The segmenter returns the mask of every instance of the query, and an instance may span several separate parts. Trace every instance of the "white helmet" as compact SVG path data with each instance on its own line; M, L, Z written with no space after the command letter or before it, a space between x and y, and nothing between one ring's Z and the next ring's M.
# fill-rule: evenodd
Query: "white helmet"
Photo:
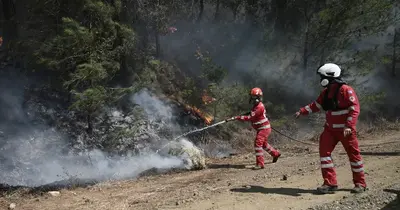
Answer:
M321 85L324 87L328 85L331 78L339 78L341 75L341 70L339 66L333 63L327 63L323 65L317 70L317 72L321 77Z

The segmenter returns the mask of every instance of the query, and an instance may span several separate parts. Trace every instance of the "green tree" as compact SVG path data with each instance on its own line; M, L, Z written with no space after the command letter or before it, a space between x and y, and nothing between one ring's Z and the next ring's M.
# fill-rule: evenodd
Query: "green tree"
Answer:
M388 12L392 5L390 1L372 0L359 1L357 0L345 0L341 1L328 1L324 8L311 16L307 15L306 22L306 29L304 37L303 65L306 69L309 59L316 56L318 62L324 62L326 57L339 50L339 51L347 48L351 42L359 40L372 34L375 34L385 29L389 25L390 16Z
M63 86L75 96L71 108L87 116L88 132L92 132L92 118L104 105L113 102L126 93L135 90L135 87L125 88L112 88L110 83L115 75L121 68L120 62L122 57L128 54L134 45L134 33L129 27L121 24L116 20L120 12L121 2L116 0L111 4L98 0L84 0L83 6L79 12L85 15L76 19L69 17L62 18L62 32L53 38L43 43L42 47L36 52L40 62L57 71L64 81Z

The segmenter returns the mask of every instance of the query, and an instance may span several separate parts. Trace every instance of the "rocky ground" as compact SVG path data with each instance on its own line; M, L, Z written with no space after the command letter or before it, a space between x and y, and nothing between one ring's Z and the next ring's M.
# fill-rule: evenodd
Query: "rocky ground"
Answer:
M376 209L391 210L395 210L400 209L400 184L397 183L386 187L387 188L383 190L380 188L377 189L365 194L365 195L354 197L349 196L345 196L341 199L328 204L318 206L309 208L311 210L322 210L337 209L341 210L360 209Z
M82 210L89 209L103 210L108 209L189 209L214 209L313 209L317 210L328 209L400 209L400 204L398 196L400 188L400 132L394 132L381 136L369 136L360 140L366 168L369 190L361 195L353 195L348 191L353 187L349 163L340 144L334 153L337 169L339 183L342 190L330 195L315 195L314 190L321 182L317 148L309 145L283 146L279 148L284 154L277 164L268 164L265 170L255 171L249 169L254 160L253 154L244 154L221 159L208 159L208 168L204 170L156 175L143 177L133 180L106 182L90 186L59 190L60 194L50 194L43 191L36 191L20 189L16 190L8 189L0 199L0 208L5 209L11 207L17 209L37 209L43 210L50 209L69 210L78 209ZM268 163L272 160L268 156L266 160Z

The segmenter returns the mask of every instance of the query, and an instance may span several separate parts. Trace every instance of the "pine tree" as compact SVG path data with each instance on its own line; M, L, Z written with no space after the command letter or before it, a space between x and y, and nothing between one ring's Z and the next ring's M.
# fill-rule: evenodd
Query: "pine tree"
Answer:
M106 104L113 102L119 98L125 93L135 90L137 87L123 88L111 88L110 83L115 75L121 68L120 61L123 55L124 57L134 45L134 33L128 26L122 25L116 20L120 12L121 2L116 0L113 4L108 3L98 0L84 0L82 10L77 12L75 18L69 17L62 18L62 32L52 39L44 43L37 52L40 62L55 70L58 70L64 81L63 85L74 97L71 108L86 116L87 120L88 132L91 133L93 129L92 124L92 119L101 108Z

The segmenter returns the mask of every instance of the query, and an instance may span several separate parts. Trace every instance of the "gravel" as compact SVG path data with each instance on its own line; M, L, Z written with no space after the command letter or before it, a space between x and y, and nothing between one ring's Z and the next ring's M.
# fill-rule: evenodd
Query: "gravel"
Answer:
M341 199L330 203L314 207L308 210L330 210L334 209L345 210L366 209L375 210L373 209L390 210L400 210L400 183L398 183L387 187L385 190L370 190L363 194L357 195L345 196Z

